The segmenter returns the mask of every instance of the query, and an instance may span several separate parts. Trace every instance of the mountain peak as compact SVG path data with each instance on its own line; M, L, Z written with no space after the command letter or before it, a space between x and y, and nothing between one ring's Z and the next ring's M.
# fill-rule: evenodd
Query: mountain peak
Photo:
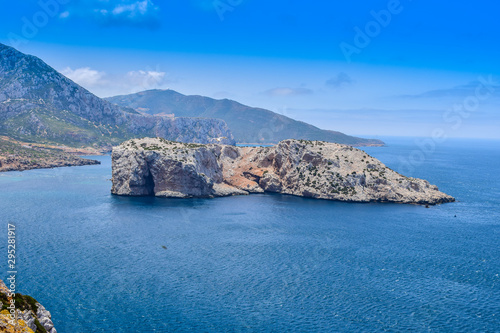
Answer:
M9 46L5 44L0 43L0 51L6 50L8 49L13 50L20 53L20 52L15 49L14 48Z

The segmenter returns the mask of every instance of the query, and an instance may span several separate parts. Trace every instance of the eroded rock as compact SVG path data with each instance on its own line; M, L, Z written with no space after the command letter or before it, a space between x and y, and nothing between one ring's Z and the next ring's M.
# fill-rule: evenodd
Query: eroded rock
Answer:
M187 198L192 197L211 197L268 192L272 192L323 199L358 202L391 202L421 204L435 204L454 201L453 197L439 191L437 187L422 179L410 178L397 173L363 151L349 146L318 141L286 140L272 147L239 147L215 144L204 145L179 143L157 138L146 138L126 141L113 149L112 161L113 165L112 193L119 195L153 195L161 197Z

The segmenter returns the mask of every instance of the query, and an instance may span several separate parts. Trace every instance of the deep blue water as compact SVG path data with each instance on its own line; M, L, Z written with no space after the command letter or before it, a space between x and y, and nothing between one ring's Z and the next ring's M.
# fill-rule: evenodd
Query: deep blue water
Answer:
M410 205L342 203L279 195L257 195L210 199L180 200L110 196L110 157L99 157L103 165L0 173L0 215L5 235L0 245L0 253L6 253L6 223L11 220L18 228L18 289L35 297L51 311L58 332L248 332L252 331L343 332L498 332L500 328L500 183L499 178L500 146L498 141L453 140L441 144L420 163L409 168L402 163L417 148L412 140L387 137L388 147L364 149L395 170L408 169L407 175L425 178L456 198L457 202L428 208ZM1 260L1 277L6 279L6 258Z

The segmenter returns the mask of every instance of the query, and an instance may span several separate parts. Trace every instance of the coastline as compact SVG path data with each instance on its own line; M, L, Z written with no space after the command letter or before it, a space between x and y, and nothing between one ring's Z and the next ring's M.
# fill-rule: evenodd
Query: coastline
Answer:
M93 165L100 164L100 161L80 157L61 149L49 148L34 144L24 144L0 137L0 172L15 171L22 171L36 169L74 166Z
M25 171L39 169L49 169L63 167L81 166L92 165L98 165L102 163L100 161L82 158L78 158L79 160L74 162L58 161L49 162L41 164L19 165L4 165L0 166L0 172L21 171Z

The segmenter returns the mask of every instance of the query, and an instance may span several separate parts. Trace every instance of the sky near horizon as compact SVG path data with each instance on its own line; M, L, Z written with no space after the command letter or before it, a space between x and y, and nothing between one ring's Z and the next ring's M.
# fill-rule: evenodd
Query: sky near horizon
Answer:
M450 137L500 138L500 65L500 19L500 3L491 0L440 2L427 0L321 1L309 4L304 1L218 0L26 0L6 3L0 15L0 42L39 57L57 70L101 97L132 93L149 89L172 89L181 93L233 99L248 105L266 108L325 129L337 130L350 134L377 136L394 135L429 136L438 129Z

